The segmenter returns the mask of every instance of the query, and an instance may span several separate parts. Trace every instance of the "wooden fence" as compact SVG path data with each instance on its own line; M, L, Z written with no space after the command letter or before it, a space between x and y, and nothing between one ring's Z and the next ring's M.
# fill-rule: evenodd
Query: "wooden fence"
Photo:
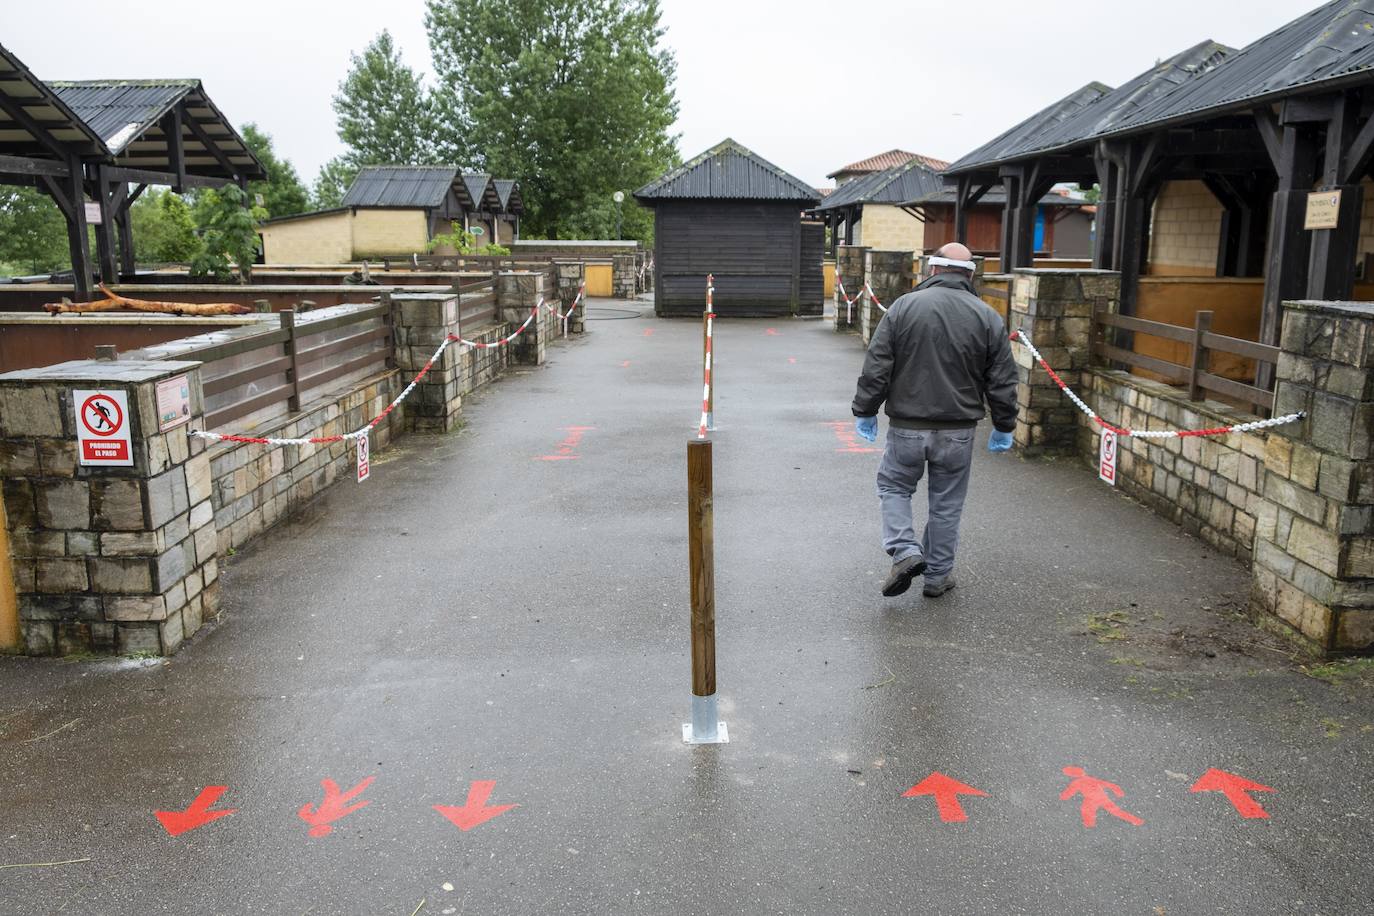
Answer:
M1158 375L1173 384L1186 386L1189 400L1203 400L1206 391L1264 412L1272 412L1275 394L1269 390L1214 374L1211 370L1210 356L1214 353L1229 354L1273 365L1277 364L1281 348L1211 332L1213 311L1199 311L1193 328L1114 314L1099 306L1093 310L1092 353L1099 359L1145 370ZM1127 346L1118 346L1115 340L1116 330L1155 337L1188 345L1190 357L1187 364L1183 365L1135 352Z

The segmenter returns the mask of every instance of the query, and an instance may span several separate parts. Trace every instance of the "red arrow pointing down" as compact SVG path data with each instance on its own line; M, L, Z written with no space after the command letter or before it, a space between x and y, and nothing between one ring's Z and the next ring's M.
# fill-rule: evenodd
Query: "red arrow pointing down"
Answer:
M207 824L217 819L234 813L238 809L209 810L227 790L227 786L210 786L203 789L194 801L183 811L156 811L155 815L169 834L174 837Z
M495 781L473 781L464 806L433 805L433 809L450 821L462 831L466 832L518 806L514 804L491 806L485 806L495 787Z
M1191 787L1192 792L1218 791L1223 793L1243 818L1270 818L1268 812L1248 795L1249 792L1276 792L1273 788L1225 771L1211 768Z
M941 821L946 823L967 821L967 815L958 799L958 795L967 795L987 797L988 793L961 782L936 771L906 791L902 797L929 795L935 798L938 813Z

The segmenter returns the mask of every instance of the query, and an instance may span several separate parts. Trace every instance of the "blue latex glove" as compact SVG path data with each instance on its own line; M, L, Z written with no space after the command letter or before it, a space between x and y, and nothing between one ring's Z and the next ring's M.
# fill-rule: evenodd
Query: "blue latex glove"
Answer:
M875 415L872 417L858 417L855 421L855 428L858 435L864 439L871 443L876 442L877 434L877 419Z
M1006 432L1006 433L994 430L991 434L989 439L988 446L989 451L995 453L1005 452L1011 450L1014 444L1014 438L1012 433Z

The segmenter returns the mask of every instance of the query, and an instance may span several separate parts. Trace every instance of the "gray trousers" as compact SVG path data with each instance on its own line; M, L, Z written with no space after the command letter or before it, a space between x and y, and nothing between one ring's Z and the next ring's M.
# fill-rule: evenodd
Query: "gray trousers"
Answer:
M959 524L969 482L975 429L933 430L890 429L877 477L877 490L881 506L884 548L894 562L916 555L925 555L927 566L924 576L933 581L943 579L952 571L959 538ZM913 527L912 497L928 470L928 522L922 539L918 541Z

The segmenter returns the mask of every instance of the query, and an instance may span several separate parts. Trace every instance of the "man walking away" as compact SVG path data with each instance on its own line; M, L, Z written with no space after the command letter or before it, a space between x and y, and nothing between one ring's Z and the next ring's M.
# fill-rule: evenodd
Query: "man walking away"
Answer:
M994 429L987 447L994 453L1011 449L1016 416L1016 372L1003 319L975 294L972 282L975 266L968 248L951 242L930 259L932 275L911 292L895 300L879 324L870 343L852 407L858 435L876 442L878 409L885 403L890 428L877 479L884 547L894 563L881 592L889 598L906 592L914 578L925 573L923 595L936 598L955 587L953 571L961 514L969 483L975 425L985 416L984 401L990 407ZM926 474L929 508L924 536L918 541L913 527L912 496Z

